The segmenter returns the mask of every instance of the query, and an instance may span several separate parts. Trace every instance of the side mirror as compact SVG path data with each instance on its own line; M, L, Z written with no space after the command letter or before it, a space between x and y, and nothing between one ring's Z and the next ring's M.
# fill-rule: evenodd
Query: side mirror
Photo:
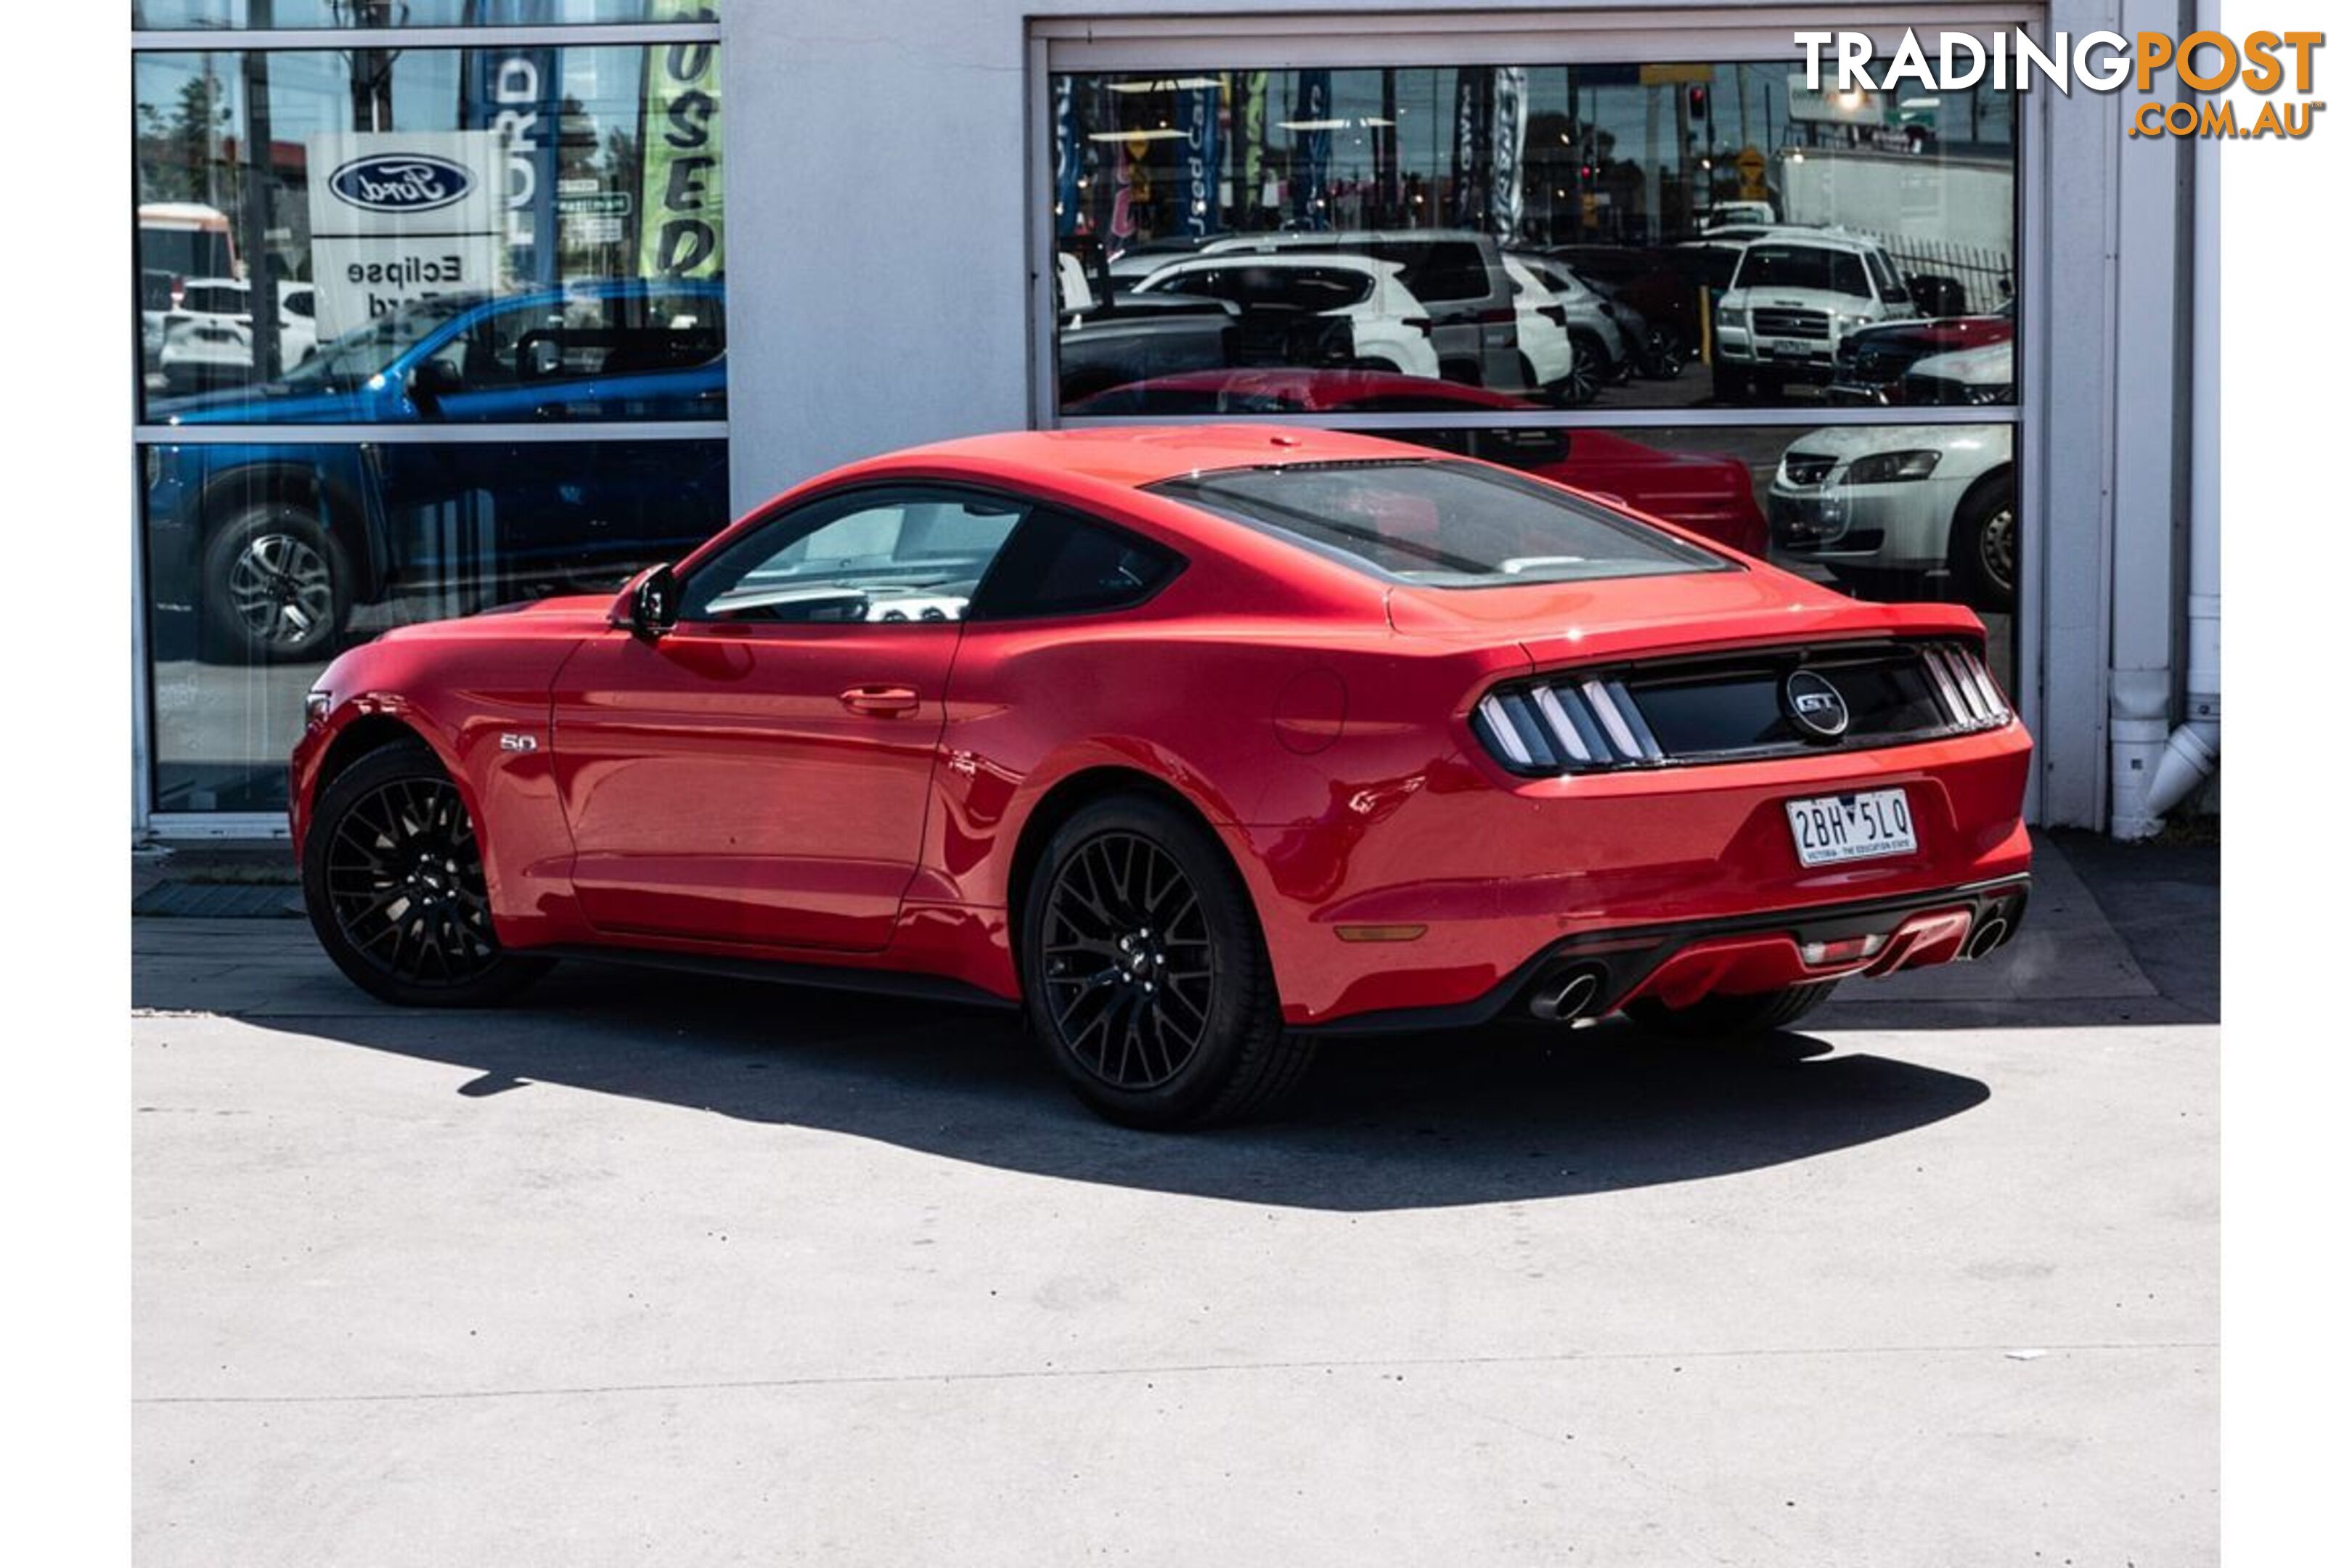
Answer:
M441 397L463 390L463 378L458 370L446 360L429 357L412 369L406 380L406 391L410 400L421 414L430 416L437 413Z
M627 626L634 635L649 639L657 638L674 626L677 619L677 578L672 566L664 563L646 570L622 589L609 616L612 624Z

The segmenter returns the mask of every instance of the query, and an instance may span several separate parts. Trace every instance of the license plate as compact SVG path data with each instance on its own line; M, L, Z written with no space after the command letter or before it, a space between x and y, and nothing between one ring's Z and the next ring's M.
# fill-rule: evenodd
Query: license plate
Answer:
M1801 865L1811 867L1916 852L1917 841L1905 791L1897 788L1786 802L1787 814Z
M1781 341L1767 341L1763 346L1768 356L1778 359L1801 359L1807 357L1811 352L1808 345L1800 342Z

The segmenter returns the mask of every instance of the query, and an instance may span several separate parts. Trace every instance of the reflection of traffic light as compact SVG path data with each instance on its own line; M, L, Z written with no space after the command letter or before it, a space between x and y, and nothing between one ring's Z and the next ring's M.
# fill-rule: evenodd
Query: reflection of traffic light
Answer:
M1706 85L1693 85L1688 88L1687 95L1689 113L1694 120L1703 120L1707 117L1709 91Z

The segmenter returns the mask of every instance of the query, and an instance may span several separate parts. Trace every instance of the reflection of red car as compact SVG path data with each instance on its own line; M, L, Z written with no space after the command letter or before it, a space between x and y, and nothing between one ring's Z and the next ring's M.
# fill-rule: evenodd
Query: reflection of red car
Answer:
M1826 394L1832 402L1869 405L1903 404L1903 375L1920 359L2008 342L2014 338L2015 322L2010 307L1990 314L1904 321L1855 329L1841 339L1832 382Z
M1234 1116L1273 1103L1297 1081L1318 1034L1477 1024L1507 1014L1563 1023L1629 1008L1674 1030L1718 1035L1779 1027L1839 982L1986 953L2010 938L2025 901L2030 844L2019 815L2032 745L1984 668L1982 625L1964 607L1863 604L1495 466L1332 431L1239 425L995 435L900 452L816 478L623 592L399 629L342 655L320 678L292 762L294 829L312 922L331 958L360 985L393 1002L473 1005L509 993L558 953L626 953L696 967L1022 1006L1065 1077L1106 1115L1156 1126Z
M1768 547L1768 530L1747 464L1729 457L1662 450L1608 432L1540 427L1494 427L1465 430L1384 430L1383 435L1510 466L1614 501L1760 558ZM1213 415L1454 412L1466 409L1527 413L1539 406L1521 398L1480 387L1385 373L1276 368L1199 371L1153 378L1113 388L1066 407L1066 416L1184 417Z

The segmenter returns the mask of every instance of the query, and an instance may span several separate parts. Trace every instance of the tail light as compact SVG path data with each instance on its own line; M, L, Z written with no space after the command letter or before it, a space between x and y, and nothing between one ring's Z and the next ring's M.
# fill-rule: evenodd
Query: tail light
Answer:
M1507 325L1515 324L1517 318L1516 307L1504 306L1481 310L1476 313L1475 320L1479 325Z
M186 279L181 276L174 275L171 278L169 287L169 300L171 309L177 310L182 307Z
M1556 304L1538 308L1538 313L1555 325L1566 329L1568 317L1565 308Z

